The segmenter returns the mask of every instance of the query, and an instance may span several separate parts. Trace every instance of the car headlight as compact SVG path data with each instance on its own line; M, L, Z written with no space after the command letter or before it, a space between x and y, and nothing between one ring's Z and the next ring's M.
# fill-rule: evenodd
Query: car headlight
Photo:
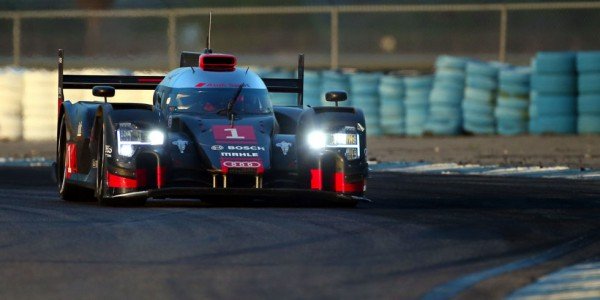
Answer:
M163 132L162 132L158 130L151 130L148 135L148 139L151 145L162 145L164 142L164 137L165 139Z
M313 131L308 134L307 139L308 145L313 149L320 149L326 146L326 141L327 139L326 134L320 131Z
M360 147L359 138L358 134L354 133L325 133L321 131L313 131L308 134L307 138L307 142L310 147L315 150L325 148L331 148L346 149L344 154L348 160L352 160L356 159L360 157Z
M151 130L141 129L130 123L120 123L117 132L118 152L120 156L131 157L135 152L136 147L143 145L163 145L165 137L163 132L159 130Z

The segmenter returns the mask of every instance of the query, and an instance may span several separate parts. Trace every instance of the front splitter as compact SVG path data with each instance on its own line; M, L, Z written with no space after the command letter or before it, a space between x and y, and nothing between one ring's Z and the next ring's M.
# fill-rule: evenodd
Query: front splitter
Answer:
M279 199L292 200L304 199L340 202L359 201L372 202L366 197L341 194L334 192L303 189L245 188L214 188L192 187L187 188L175 187L171 188L152 189L147 191L132 192L113 196L113 198L133 198L140 197L164 199L168 198L177 199L201 199L205 198L216 199L220 198L227 199L248 199L281 200Z

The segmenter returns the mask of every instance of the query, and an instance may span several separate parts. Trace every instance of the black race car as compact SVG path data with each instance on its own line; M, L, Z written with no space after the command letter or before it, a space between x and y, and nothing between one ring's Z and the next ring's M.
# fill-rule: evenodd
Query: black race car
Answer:
M59 50L58 122L56 170L60 194L63 199L73 201L96 199L103 205L143 205L147 198L197 198L214 201L236 198L265 199L271 198L280 199L303 198L333 200L340 204L353 206L364 197L368 167L366 156L366 131L364 115L360 109L338 106L338 101L345 101L346 92L328 92L325 97L336 106L303 108L303 55L299 56L297 79L278 79L262 78L248 69L236 67L236 57L207 50L198 53L186 52L181 53L180 67L163 76L104 76L63 74L63 51ZM154 90L153 105L134 103L109 103L106 98L114 96L116 89ZM93 89L94 96L103 97L105 101L64 101L63 89ZM297 93L297 106L273 106L269 99L269 92Z

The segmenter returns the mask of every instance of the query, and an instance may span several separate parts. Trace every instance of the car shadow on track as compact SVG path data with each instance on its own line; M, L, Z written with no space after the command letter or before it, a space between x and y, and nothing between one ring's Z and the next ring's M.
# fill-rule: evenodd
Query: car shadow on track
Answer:
M338 208L355 209L368 208L369 202L360 202L356 205L352 203L335 202L322 200L313 200L309 199L299 200L289 200L291 199L277 200L247 199L239 200L224 199L216 200L189 199L148 199L145 205L141 206L129 206L125 205L105 206L104 207L143 209L144 208ZM73 205L89 207L100 205L94 200L89 201L80 201L64 202L65 205Z
M228 199L212 200L186 199L149 199L144 207L158 208L175 207L181 208L184 207L194 208L192 207L203 208L237 207L266 208L354 208L353 203L341 203L328 201L304 199L305 200L267 200L255 199L233 200ZM365 207L359 203L357 207Z

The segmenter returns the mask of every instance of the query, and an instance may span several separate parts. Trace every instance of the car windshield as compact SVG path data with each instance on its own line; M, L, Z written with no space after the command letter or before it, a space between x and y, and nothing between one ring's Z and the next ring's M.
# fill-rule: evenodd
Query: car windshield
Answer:
M195 88L187 88L185 89L173 89L165 101L166 109L171 112L206 114L226 113L228 103L236 94L238 88L207 88L203 89ZM233 111L236 114L248 115L263 114L268 114L272 113L272 106L266 89L261 89L243 88L234 106Z

